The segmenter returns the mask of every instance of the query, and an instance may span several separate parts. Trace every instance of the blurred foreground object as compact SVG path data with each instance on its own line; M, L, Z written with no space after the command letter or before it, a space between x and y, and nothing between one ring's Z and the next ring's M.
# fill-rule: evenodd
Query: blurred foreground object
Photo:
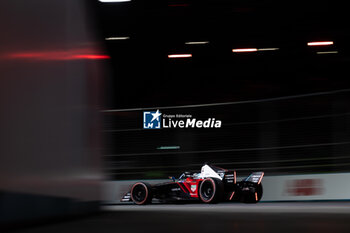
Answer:
M99 210L100 190L100 183L102 179L101 163L99 151L100 144L98 110L100 81L103 76L101 68L109 57L101 52L93 35L93 28L88 21L93 21L87 1L79 0L72 1L68 0L6 0L0 2L0 24L2 31L0 53L0 129L0 224L4 224L26 221L83 214Z

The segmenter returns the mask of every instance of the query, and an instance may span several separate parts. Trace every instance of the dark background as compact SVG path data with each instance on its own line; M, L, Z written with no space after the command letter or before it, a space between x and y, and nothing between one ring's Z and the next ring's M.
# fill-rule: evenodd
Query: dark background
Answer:
M153 0L147 1L135 0L127 3L97 3L99 28L104 37L121 36L129 36L130 40L106 41L108 51L112 57L111 61L114 72L111 79L107 83L107 108L125 108L162 106L221 102L284 96L349 87L347 66L349 49L348 44L349 34L348 13L343 1L297 1L289 2L272 0L268 1L228 1L224 0L176 1L165 0L157 1ZM233 48L272 48L280 50L254 53L236 54L232 53ZM306 42L332 40L334 46L316 47L308 47ZM174 53L192 53L194 57L187 59L168 59L166 55ZM210 41L205 45L184 45L189 41ZM337 50L339 54L317 55L316 51L332 51Z

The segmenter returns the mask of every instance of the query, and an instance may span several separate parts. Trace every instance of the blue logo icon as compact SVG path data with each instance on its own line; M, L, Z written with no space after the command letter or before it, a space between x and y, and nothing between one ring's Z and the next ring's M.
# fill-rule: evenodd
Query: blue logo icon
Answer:
M161 127L161 114L158 109L156 112L152 111L154 112L147 111L149 112L143 112L143 128L146 129L160 129Z

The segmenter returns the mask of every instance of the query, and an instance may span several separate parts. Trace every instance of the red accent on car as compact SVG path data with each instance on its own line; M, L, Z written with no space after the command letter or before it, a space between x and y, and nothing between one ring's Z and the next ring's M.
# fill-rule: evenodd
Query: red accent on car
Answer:
M186 178L185 182L184 183L184 184L189 191L191 196L191 197L195 197L198 198L199 196L198 197L199 182L203 179L196 179L190 178Z
M189 191L184 188L182 183L178 182L177 183L179 186L183 191L183 192L188 193L188 192Z
M230 200L232 200L233 196L234 196L235 192L233 191L229 199Z

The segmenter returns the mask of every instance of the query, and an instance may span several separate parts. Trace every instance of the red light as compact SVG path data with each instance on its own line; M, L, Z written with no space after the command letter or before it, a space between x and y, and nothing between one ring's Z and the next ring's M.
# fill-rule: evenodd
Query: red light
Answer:
M238 49L232 49L232 52L238 53L241 52L254 52L258 51L257 48L242 48Z
M110 56L106 55L95 55L85 54L83 55L76 55L71 58L75 59L73 58L80 59L90 59L94 60L101 59L110 59Z
M317 42L308 42L307 45L310 46L319 46L332 45L334 44L333 41L321 41Z
M172 54L167 56L169 57L167 58L188 58L192 57L192 54Z
M111 57L110 56L102 54L96 54L96 52L89 49L70 49L72 50L42 51L19 52L10 53L4 56L4 58L9 59L22 59L34 61L58 61L79 60L85 60L83 59L92 60L108 59Z

